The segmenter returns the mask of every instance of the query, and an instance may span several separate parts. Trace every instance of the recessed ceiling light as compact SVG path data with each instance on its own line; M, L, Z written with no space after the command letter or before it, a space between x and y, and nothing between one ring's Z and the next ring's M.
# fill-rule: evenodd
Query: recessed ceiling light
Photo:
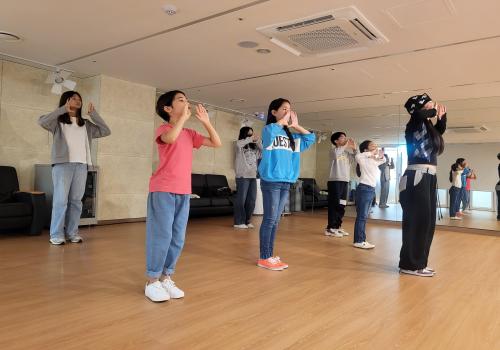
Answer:
M229 102L236 102L240 103L245 102L245 99L239 98L234 98L229 100L231 101Z
M261 49L257 49L256 52L260 54L267 54L271 53L271 50L262 48Z
M21 37L12 33L7 32L3 31L0 31L0 40L12 42L19 41L21 40Z
M242 41L238 43L238 47L239 46L243 48L254 48L258 46L258 43L251 41Z

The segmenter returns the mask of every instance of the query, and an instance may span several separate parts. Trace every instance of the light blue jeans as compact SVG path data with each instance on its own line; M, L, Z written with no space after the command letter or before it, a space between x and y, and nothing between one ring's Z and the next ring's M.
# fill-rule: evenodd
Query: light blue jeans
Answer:
M61 239L70 238L78 234L78 227L82 210L82 200L85 190L87 175L87 164L79 163L67 163L55 164L52 168L53 191L52 210L50 232L50 239Z
M280 218L286 203L289 197L290 185L292 184L285 182L268 182L261 179L261 187L263 199L263 206L264 212L259 234L260 240L260 259L267 259L270 257L274 256L274 242Z
M152 192L148 194L146 228L146 273L149 278L159 278L162 274L167 275L172 275L184 244L186 228L188 220L190 204L190 196L187 194L177 194L166 192Z

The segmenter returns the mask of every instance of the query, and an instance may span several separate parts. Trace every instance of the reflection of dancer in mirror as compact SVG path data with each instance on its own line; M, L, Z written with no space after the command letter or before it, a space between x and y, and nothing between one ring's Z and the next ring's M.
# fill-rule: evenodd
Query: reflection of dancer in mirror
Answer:
M452 164L449 174L449 181L451 182L451 186L449 190L449 197L450 201L449 208L449 215L451 220L460 220L463 218L458 214L461 200L462 190L462 175L464 171L461 160L464 158L459 158L456 162Z
M148 277L148 281L145 287L145 296L155 303L184 297L184 292L176 286L171 277L174 273L177 261L184 245L186 228L188 220L190 203L193 148L198 149L202 146L213 147L221 147L221 140L211 123L206 109L200 104L196 106L196 118L202 125L208 134L208 138L191 129L184 128L185 124L191 116L190 105L186 96L182 91L174 90L161 95L157 100L156 112L166 123L157 128L155 134L155 142L158 148L159 162L156 170L150 178L147 206L146 231L146 273Z
M257 191L257 183L256 179L257 173L257 164L262 152L262 142L254 132L252 128L248 126L244 126L240 130L238 139L235 144L235 165L236 185L237 189L236 200L234 207L234 227L240 229L254 228L251 219L255 206L256 197Z
M343 217L345 213L345 207L347 204L348 186L350 179L351 165L354 161L354 158L357 151L355 142L351 139L346 137L345 132L334 132L331 137L332 148L330 151L330 172L328 184L328 223L324 233L326 236L341 237L349 235L345 230L341 228Z
M405 107L410 115L410 119L406 126L405 135L408 158L408 166L399 183L400 191L400 201L403 211L403 219L402 228L403 242L400 254L399 268L401 273L426 277L433 277L435 273L433 269L427 266L430 249L435 229L436 216L437 156L444 151L444 141L441 135L445 132L447 119L446 112L446 107L433 102L427 94L412 96L406 103Z
M92 121L82 118L82 99L79 93L75 91L67 91L61 95L58 109L51 113L40 117L38 123L45 129L53 133L53 140L51 161L52 167L52 178L54 186L50 232L50 243L56 245L64 244L66 239L73 243L82 243L82 238L79 234L78 228L82 209L82 199L85 191L88 169L88 165L92 165L91 156L92 139L108 136L112 132L90 102L88 109L88 114L92 119Z
M289 195L290 185L296 182L300 171L300 153L306 150L315 143L315 135L299 125L297 115L291 108L290 102L282 98L271 101L268 111L267 121L262 133L263 152L261 161L258 168L261 179L261 185L264 212L259 234L260 240L260 257L256 265L260 267L272 270L282 270L288 267L279 257L274 255L274 242L280 218ZM290 129L294 129L297 133L291 133Z
M384 209L389 207L387 203L389 193L390 183L390 170L394 168L394 162L392 158L389 158L387 154L384 154L385 162L379 166L380 172L380 184L381 188L380 192L379 207ZM384 148L381 149L385 152Z

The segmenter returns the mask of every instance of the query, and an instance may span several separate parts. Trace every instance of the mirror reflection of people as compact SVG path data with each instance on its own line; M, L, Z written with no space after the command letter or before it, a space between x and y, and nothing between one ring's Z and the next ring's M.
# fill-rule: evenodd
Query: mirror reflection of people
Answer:
M393 159L388 157L388 155L384 153L385 162L379 166L380 172L380 184L381 188L380 192L379 207L384 209L389 207L387 203L389 193L390 183L390 170L394 168L394 163ZM385 148L381 150L385 152Z
M252 128L248 126L244 126L240 130L238 139L235 144L235 169L237 194L234 209L234 227L240 229L255 228L251 221L252 215L255 207L257 188L257 180L256 182L258 161L262 153L262 142L254 132Z
M399 182L400 200L403 212L403 219L402 228L403 242L400 254L399 268L401 273L424 277L430 277L434 276L435 271L427 265L436 222L437 182L436 172L437 168L437 157L444 151L444 142L442 135L446 129L447 116L445 106L435 103L426 93L412 97L405 103L405 107L410 115L410 119L406 126L405 133L408 161L408 167Z

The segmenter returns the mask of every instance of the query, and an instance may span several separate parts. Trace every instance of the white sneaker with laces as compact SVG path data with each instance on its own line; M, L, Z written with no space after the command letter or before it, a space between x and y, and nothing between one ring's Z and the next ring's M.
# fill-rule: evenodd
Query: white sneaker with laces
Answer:
M162 302L167 301L171 298L169 294L165 289L160 281L157 281L153 283L147 283L145 287L145 296L154 302Z
M252 223L248 223L246 226L248 226L246 227L251 229L255 227Z
M343 235L344 236L349 236L349 233L344 230L345 229L340 228L336 230L338 231L337 232Z
M243 229L247 229L248 227L248 226L244 224L241 224L237 225L233 225L234 228Z
M353 243L353 246L357 248L364 249L371 249L375 247L376 246L366 241L363 242L361 242Z
M52 244L55 245L61 245L65 244L65 240L64 239L56 238L52 238L48 241Z
M183 298L185 294L184 291L183 291L176 286L174 281L169 277L168 278L162 281L161 284L165 291L168 293L171 298L176 299Z
M451 220L462 220L462 218L461 217L453 216L455 217L450 217Z
M343 234L337 231L339 230L331 228L328 229L329 228L325 229L324 234L327 236L331 236L339 238L343 237Z

